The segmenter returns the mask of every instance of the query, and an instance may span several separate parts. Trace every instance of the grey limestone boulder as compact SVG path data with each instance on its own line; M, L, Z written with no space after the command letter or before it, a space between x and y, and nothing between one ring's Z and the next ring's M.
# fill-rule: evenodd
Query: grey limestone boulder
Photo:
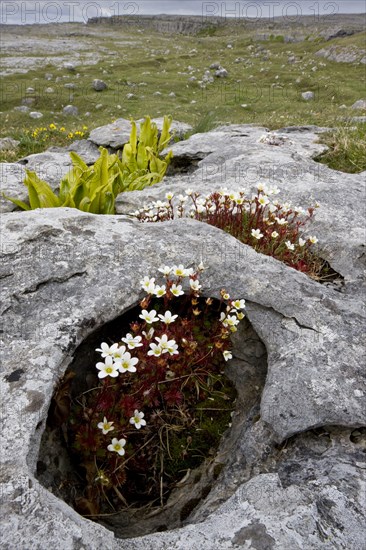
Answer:
M173 146L175 156L188 171L173 173L156 187L129 194L120 201L119 209L164 197L168 189L180 194L189 188L205 193L220 187L254 189L258 182L277 184L288 201L304 206L317 199L321 204L310 232L319 237L319 251L344 278L343 286L323 285L271 258L262 255L214 227L186 218L158 224L142 224L124 215L97 216L70 209L51 209L4 213L1 218L2 340L3 345L1 454L2 540L6 550L22 548L42 549L54 544L65 550L95 549L108 550L207 550L246 548L282 550L332 550L336 548L362 548L366 537L364 503L365 490L364 457L366 414L364 405L366 387L363 364L365 312L362 307L364 248L363 238L364 178L360 175L340 174L314 162L313 157L325 148L316 142L318 129L311 127L289 128L276 132L285 138L278 147L260 138L268 134L264 128L238 124L192 137ZM207 268L202 278L205 296L218 297L222 286L233 296L247 299L247 323L256 338L234 340L234 359L227 364L229 372L236 361L249 361L237 383L247 389L247 400L242 402L232 420L232 450L224 456L222 474L177 529L121 540L106 528L83 517L66 504L52 487L41 485L36 474L40 443L53 391L66 370L78 345L92 332L131 308L141 297L139 282L144 275L155 276L161 264L197 265L201 260ZM24 167L18 164L7 166L8 188L24 171ZM247 357L260 357L266 349L266 367L261 373ZM246 413L240 422L240 411Z
M218 78L225 78L227 77L229 73L228 72L225 68L222 67L215 71L215 76Z
M70 116L77 116L78 114L78 109L76 106L72 105L68 105L63 108L63 114Z
M357 101L350 107L353 109L359 109L366 110L366 99L361 99Z
M301 95L303 99L307 101L312 100L313 100L315 96L314 92L310 91L306 91L308 92L303 92Z
M107 90L107 84L102 80L98 79L94 79L92 86L95 91L100 92L105 90L106 88Z
M0 138L0 151L15 149L17 148L20 142L17 140L13 139L9 137L4 137L6 138Z
M30 118L35 119L39 119L43 118L43 113L37 111L33 111L29 113Z

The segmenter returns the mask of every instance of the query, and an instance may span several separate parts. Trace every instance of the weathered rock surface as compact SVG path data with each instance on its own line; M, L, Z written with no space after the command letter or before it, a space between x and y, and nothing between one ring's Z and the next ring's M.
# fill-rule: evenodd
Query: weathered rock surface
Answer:
M0 138L0 151L15 149L17 148L20 143L20 141L13 139L9 137L4 137L6 138Z
M361 99L357 101L350 107L353 109L359 109L366 110L366 99Z
M106 89L107 89L107 85L103 80L99 79L94 79L92 85L93 89L98 92L100 92Z
M366 63L366 50L353 47L344 47L332 46L328 48L323 48L316 52L315 55L326 58L327 60L336 62L345 63L351 63L362 64Z
M68 105L63 108L63 114L70 116L77 116L79 112L77 107L73 105Z
M174 154L170 174L175 173L156 186L146 189L144 193L134 192L118 196L117 203L118 212L127 214L151 201L164 199L167 189L179 195L189 188L205 194L224 186L235 191L243 188L254 191L259 183L277 186L282 190L278 198L284 202L289 199L293 204L305 207L314 205L317 200L321 205L308 232L318 235L320 253L338 273L351 280L361 276L364 258L363 229L356 221L362 219L365 179L364 174L350 174L334 171L312 159L327 149L324 145L316 143L319 139L318 134L327 129L311 126L286 128L270 133L264 128L248 125L233 125L202 134L195 134L188 140L176 143L170 148ZM346 196L347 200L339 199Z
M273 259L263 256L213 227L188 219L158 224L141 224L124 216L97 216L70 209L56 209L3 213L1 220L1 247L3 371L2 448L3 547L8 549L29 548L42 549L56 543L61 549L212 550L232 548L330 550L334 548L362 548L366 535L364 516L365 493L364 456L366 413L364 405L366 390L362 359L365 314L361 303L364 259L363 230L364 175L340 174L312 161L325 147L315 143L316 127L290 128L270 133L283 137L276 146L261 138L268 135L264 128L237 125L198 135L173 146L176 162L191 173L172 175L156 187L120 198L120 210L163 197L168 189L180 194L189 187L205 193L220 187L253 189L259 182L276 184L283 190L280 196L304 206L318 199L321 204L310 231L319 237L320 251L345 278L343 289L322 285ZM35 477L38 450L52 393L70 362L77 346L94 330L127 310L140 299L139 282L144 275L154 275L161 264L195 265L202 260L208 268L203 277L205 296L217 296L223 285L231 295L247 299L247 318L267 349L268 371L259 405L251 405L245 426L234 426L238 436L217 483L180 529L121 541L103 527L83 518L40 484ZM25 169L16 163L7 169L9 179ZM234 360L245 358L246 348L238 346Z

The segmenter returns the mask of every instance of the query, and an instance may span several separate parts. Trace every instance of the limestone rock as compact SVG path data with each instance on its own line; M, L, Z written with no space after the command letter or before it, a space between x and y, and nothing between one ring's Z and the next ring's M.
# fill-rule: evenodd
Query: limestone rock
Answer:
M362 361L365 314L362 305L364 278L363 175L338 173L312 159L325 148L316 141L322 129L314 127L290 127L270 133L281 137L279 148L260 140L267 130L249 125L224 126L173 145L174 159L171 175L153 188L120 196L119 208L141 205L151 199L163 199L168 189L181 194L189 187L204 194L222 187L254 190L258 182L281 187L279 198L303 206L321 202L310 231L319 237L319 252L345 279L343 288L321 284L271 258L262 255L214 227L187 218L159 224L142 224L125 216L98 216L71 209L52 209L4 213L1 217L1 246L3 372L2 465L1 491L4 498L2 544L9 550L29 547L46 548L53 544L66 549L137 550L197 550L247 548L332 550L336 548L362 548L366 536L364 504L365 482L363 471L366 413L364 405L366 390ZM197 265L201 260L208 267L202 278L205 296L217 297L223 285L230 294L247 300L247 320L267 351L268 370L258 397L248 396L246 422L237 425L234 416L232 452L223 457L224 469L208 494L182 524L181 528L121 541L102 526L81 517L35 478L39 446L53 390L70 363L76 347L93 331L131 308L142 296L139 282L144 275L156 276L161 264ZM0 165L0 179L18 193L17 181L24 177L24 167L18 164ZM257 341L234 344L237 360L262 354ZM251 385L257 369L243 371L242 384ZM48 152L45 158L38 157L38 162L62 163L62 158ZM28 158L28 166L37 163L36 155Z
M366 99L361 99L357 101L350 107L353 109L359 109L366 110Z
M19 112L24 113L24 114L29 112L30 110L30 108L29 107L25 105L20 105L22 106L17 106L12 110Z
M215 76L218 78L226 78L228 75L228 71L224 68L222 67L215 71Z
M303 99L307 101L312 100L316 97L315 96L314 92L310 91L306 91L308 92L303 92L301 95Z
M43 118L43 113L37 111L33 111L29 113L30 118L35 119L39 119Z
M100 92L106 89L107 89L107 84L102 80L98 79L94 79L92 86L95 91Z
M71 72L75 72L76 71L76 67L74 63L70 62L66 62L63 64L63 68Z
M359 465L363 455L360 448L349 441L354 429L366 423L362 397L365 393L361 362L363 313L358 298L350 291L344 293L322 286L276 260L263 256L213 227L188 219L149 225L116 216L96 216L70 209L51 209L3 215L1 222L5 246L2 250L4 345L3 362L4 411L2 457L3 464L2 493L5 497L3 543L10 550L32 543L37 549L61 542L65 548L118 549L143 550L167 547L178 550L196 548L213 550L220 539L220 548L234 548L255 540L258 548L310 548L331 550L335 547L362 548L365 532L362 505L365 484ZM260 416L249 421L251 428L246 439L239 434L231 455L225 459L230 466L210 495L194 512L199 521L199 530L193 522L175 530L120 542L106 529L83 518L38 483L35 477L39 443L53 390L69 363L74 349L92 330L117 316L137 302L140 296L139 282L145 274L154 275L160 265L170 263L197 264L201 259L208 268L205 279L205 295L217 297L222 285L232 295L246 298L248 319L266 346L268 353L268 372L262 397ZM296 445L289 440L287 451L278 452L273 444L291 436L295 437ZM314 437L313 429L323 427L326 438ZM252 469L247 468L247 460L252 461ZM264 462L270 452L271 462Z
M0 151L9 150L17 148L20 142L17 140L13 139L9 137L4 137L6 138L0 138Z
M9 212L15 209L15 205L3 197L3 193L6 195L19 200L26 201L28 195L27 190L23 183L25 175L26 175L24 166L17 163L0 163L0 213Z
M77 107L73 105L68 105L63 108L63 114L70 116L78 116L79 112Z

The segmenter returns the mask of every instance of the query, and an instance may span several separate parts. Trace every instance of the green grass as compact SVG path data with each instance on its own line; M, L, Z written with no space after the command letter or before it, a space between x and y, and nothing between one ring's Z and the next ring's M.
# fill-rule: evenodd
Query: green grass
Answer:
M83 55L92 52L87 50L81 52L81 63L77 68L78 76L52 64L52 54L47 56L48 64L24 74L3 76L0 87L2 113L0 117L0 136L10 136L16 138L26 130L54 123L67 126L68 131L76 130L86 124L90 130L119 118L139 118L148 114L156 118L170 113L174 119L189 123L198 131L205 131L221 123L254 123L273 129L291 125L313 124L327 127L344 126L344 118L360 114L349 109L353 103L364 96L365 76L364 66L330 62L314 55L320 48L334 45L364 47L366 32L328 42L308 40L297 43L284 43L280 40L256 41L254 32L237 25L230 25L196 36L175 35L173 41L171 36L154 32L140 33L133 27L121 30L112 26L98 27L98 32L85 26L77 40L88 40L101 58L94 66L83 62ZM227 79L217 79L204 90L197 84L213 61L218 61L230 72ZM13 110L22 100L28 87L35 88L33 110L41 111L45 116L39 121ZM79 108L79 117L68 117L62 114L62 108L70 102ZM100 93L93 91L91 85L94 78L102 78L108 85L108 89ZM301 91L315 91L315 101L307 102L301 98ZM47 29L39 27L37 36L48 38ZM75 82L76 90L64 89L64 83ZM60 36L66 39L68 26L60 28ZM297 62L292 64L287 63L290 55L296 56ZM46 81L44 75L48 72L55 76L51 81ZM47 87L55 88L53 95L45 92ZM127 100L128 93L132 93L137 97ZM195 76L197 81L189 82L190 76ZM267 50L267 60L261 48ZM169 97L170 92L174 92L175 97ZM235 62L238 57L244 61ZM226 48L230 42L232 49ZM340 109L343 104L348 107Z
M366 171L366 124L359 124L361 125L350 127L341 127L331 132L321 135L321 143L328 145L329 149L325 154L319 156L316 160L327 165L333 169L350 173L357 173Z

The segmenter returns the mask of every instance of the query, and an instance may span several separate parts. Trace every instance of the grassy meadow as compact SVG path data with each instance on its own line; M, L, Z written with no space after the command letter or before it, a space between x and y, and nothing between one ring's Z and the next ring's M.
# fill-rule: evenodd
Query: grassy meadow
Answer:
M270 35L268 40L259 39L256 31L233 25L210 29L193 36L179 34L171 35L134 28L121 28L106 25L88 26L76 24L60 25L56 35L55 25L28 27L25 46L32 42L32 48L24 47L22 64L29 58L29 71L23 74L16 71L16 58L11 65L13 53L6 45L6 32L3 60L10 69L2 78L0 89L1 102L0 137L11 136L21 142L17 150L1 152L0 160L12 161L31 152L37 152L53 145L64 145L74 138L77 131L87 135L88 131L119 118L140 118L147 114L154 118L170 113L173 118L191 124L195 131L206 131L222 123L254 123L273 129L294 125L314 125L340 128L346 144L356 150L355 171L366 168L361 159L366 151L365 135L366 124L349 123L349 117L363 115L364 111L350 109L352 104L365 96L365 64L335 62L315 55L319 49L334 47L363 50L366 39L366 32L327 41L310 35L300 42L286 42L283 34ZM14 109L22 104L25 97L31 102L30 110L42 112L43 118L36 120ZM64 63L76 59L71 50L67 51L68 39L79 45L74 73L65 68ZM228 72L227 78L216 78L209 68L214 61L220 63ZM91 84L95 78L102 79L109 87L101 92L94 91ZM63 115L62 108L69 104L76 106L79 112L78 116ZM206 70L215 80L202 88L200 83ZM52 47L53 40L64 38L64 53ZM314 99L306 102L300 95L308 90L315 93ZM350 167L345 154L336 166L340 169ZM329 135L328 142L334 151L337 139ZM58 131L48 131L53 123Z

